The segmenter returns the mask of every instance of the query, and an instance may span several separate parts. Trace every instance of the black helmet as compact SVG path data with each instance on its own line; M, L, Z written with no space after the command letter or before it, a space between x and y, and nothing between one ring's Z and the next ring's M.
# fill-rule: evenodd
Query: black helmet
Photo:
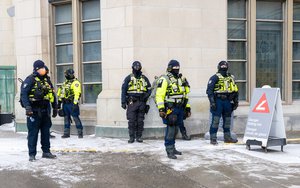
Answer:
M180 67L180 63L176 60L170 60L169 64L168 62L168 66L167 71L169 72L173 70L171 69L179 69Z
M66 79L70 80L68 79L74 79L75 78L74 75L74 70L72 69L68 69L64 72L65 74Z
M220 61L217 67L219 71L220 70L226 70L227 72L229 65L227 61Z
M138 61L134 61L132 64L132 69L136 71L140 71L142 68L142 66L140 62Z

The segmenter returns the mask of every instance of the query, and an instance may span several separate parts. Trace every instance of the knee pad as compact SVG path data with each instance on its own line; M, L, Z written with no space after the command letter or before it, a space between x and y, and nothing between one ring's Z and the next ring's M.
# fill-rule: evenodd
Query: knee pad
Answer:
M223 123L224 123L224 128L226 129L230 129L231 123L231 117L225 117L225 119Z
M174 140L175 139L175 135L176 129L175 128L177 127L173 126L169 126L167 131L168 131L166 135L166 139L170 141Z
M224 122L223 121L224 127L225 129L229 129L231 125L231 112L228 112L224 114L224 118L223 120Z
M212 123L212 127L214 128L218 128L219 127L220 117L218 116L213 116Z

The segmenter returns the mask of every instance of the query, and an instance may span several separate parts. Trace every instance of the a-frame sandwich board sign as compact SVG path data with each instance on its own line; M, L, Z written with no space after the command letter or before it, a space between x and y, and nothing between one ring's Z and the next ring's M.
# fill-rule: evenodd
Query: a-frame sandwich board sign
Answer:
M250 145L260 145L267 153L267 147L272 146L281 146L281 151L283 151L283 146L286 145L286 135L283 116L283 111L281 101L280 88L255 88L252 98L249 111L247 123L243 140L246 144L246 148L250 150Z

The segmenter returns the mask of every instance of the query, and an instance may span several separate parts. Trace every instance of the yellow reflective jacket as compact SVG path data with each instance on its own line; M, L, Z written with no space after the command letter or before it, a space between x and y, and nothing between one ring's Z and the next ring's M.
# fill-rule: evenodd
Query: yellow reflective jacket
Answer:
M66 80L63 84L63 85L58 88L57 97L58 95L58 101L62 102L64 98L65 99L73 101L74 104L77 104L79 101L81 94L81 83L76 79L72 79L74 80Z
M219 78L217 83L215 85L214 89L214 93L229 93L238 92L238 88L236 84L235 83L234 76L232 75L228 75L227 77L223 77L220 73L216 73L216 74L218 77Z
M44 78L42 81L39 77L35 76L34 78L35 80L34 85L31 90L29 94L29 99L30 101L34 101L47 100L52 103L54 102L54 95L53 90L49 84L47 78Z
M157 84L155 99L158 109L165 108L165 103L184 103L184 100L188 101L188 96L186 95L190 92L190 88L186 79L187 78L175 78L172 74L168 72L167 74L160 77ZM187 101L185 106L186 108L191 106L190 105Z
M144 76L139 77L141 78L137 78L132 74L130 74L130 80L128 84L127 94L128 93L146 93L148 90L148 85L144 77Z

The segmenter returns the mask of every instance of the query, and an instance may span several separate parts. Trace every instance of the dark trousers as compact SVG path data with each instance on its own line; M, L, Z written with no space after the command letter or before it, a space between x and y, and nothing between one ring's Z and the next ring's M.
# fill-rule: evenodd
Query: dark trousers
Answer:
M230 137L230 129L231 121L232 105L228 99L223 100L219 98L216 99L216 104L217 108L214 112L211 108L210 111L212 114L212 116L210 124L210 138L212 139L216 139L217 137L217 133L219 125L220 119L222 116L223 120L223 124L224 138L229 137Z
M183 125L183 120L184 112L183 108L181 108L175 107L170 115L172 114L177 116L177 119L176 124L171 126L169 122L168 117L166 118L161 118L163 119L163 123L167 125L165 132L165 145L166 147L171 146L175 146L175 138L178 131L178 127L182 127Z
M64 118L65 127L63 128L68 129L70 129L71 123L71 117L72 117L75 123L77 129L81 129L82 131L83 127L80 119L79 117L80 113L79 107L78 110L73 111L73 103L63 103L63 110L65 115Z
M33 116L29 117L27 117L28 139L28 143L29 155L31 155L35 156L37 153L36 149L38 137L39 129L41 132L41 148L44 153L46 153L50 152L50 129L52 125L48 110L46 109L41 109L39 112L35 110Z
M128 104L127 111L126 115L127 115L128 122L129 136L135 138L140 138L144 129L144 122L146 102L136 101Z

